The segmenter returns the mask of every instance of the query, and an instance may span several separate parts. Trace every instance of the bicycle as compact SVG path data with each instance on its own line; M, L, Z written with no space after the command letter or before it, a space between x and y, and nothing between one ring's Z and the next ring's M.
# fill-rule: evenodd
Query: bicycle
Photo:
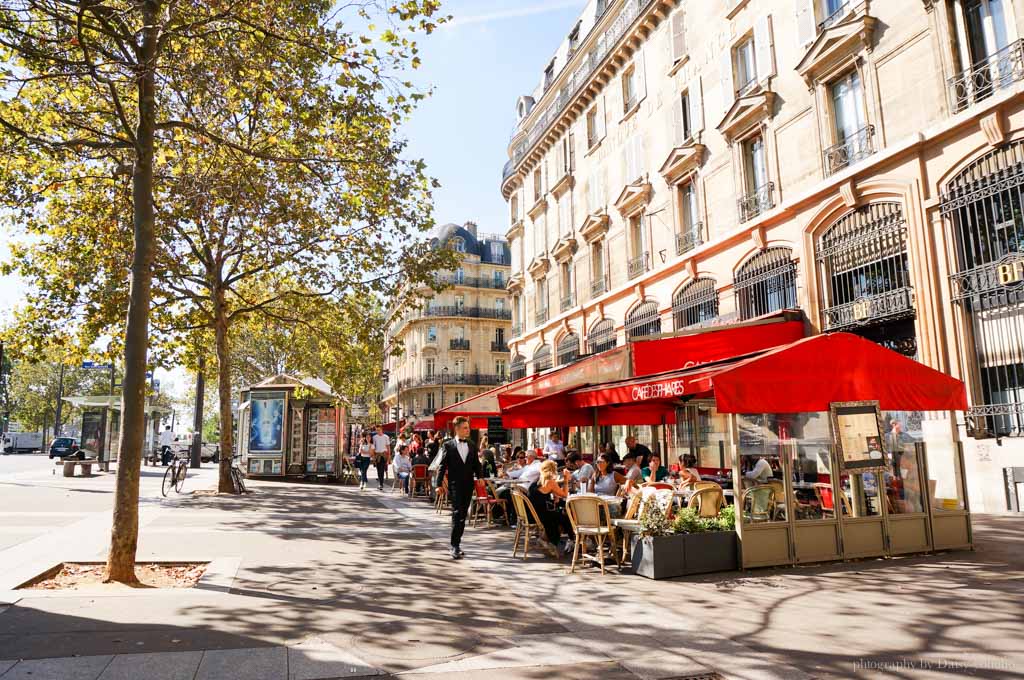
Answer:
M232 464L230 468L230 474L233 490L236 495L247 493L244 483L242 471L235 463L235 460L241 458L240 454L232 455Z
M161 488L162 494L165 498L171 488L180 494L187 474L188 464L188 460L179 451L171 462L164 474Z

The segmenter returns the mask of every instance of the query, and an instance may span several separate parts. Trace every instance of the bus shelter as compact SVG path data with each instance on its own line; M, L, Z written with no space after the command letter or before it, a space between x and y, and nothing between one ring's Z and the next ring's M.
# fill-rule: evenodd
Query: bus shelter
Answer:
M303 477L335 480L343 474L342 458L346 428L347 400L333 392L327 383L319 379L278 374L242 391L238 414L237 439L243 468L248 476L269 477Z
M512 390L496 396L505 427L598 427L612 424L659 425L666 446L695 456L701 474L722 481L737 505L737 529L744 568L972 547L971 525L954 412L967 408L964 383L853 334L837 333L810 337L711 361L686 365L686 337L632 342L632 363L643 375L582 385L564 385L531 394Z
M96 458L102 466L118 460L119 451L120 416L122 409L122 395L76 395L63 397L64 401L81 410L82 418L80 446L85 456ZM147 420L146 435L143 449L151 455L157 447L160 420L170 411L147 401L145 412Z

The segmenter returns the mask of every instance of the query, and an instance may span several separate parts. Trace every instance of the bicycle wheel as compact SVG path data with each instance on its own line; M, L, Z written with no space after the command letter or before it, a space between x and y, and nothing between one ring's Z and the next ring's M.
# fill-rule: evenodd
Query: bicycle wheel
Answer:
M231 467L231 479L234 492L239 495L245 493L246 491L242 478L241 473L236 467Z
M165 498L169 491L174 485L175 481L174 476L175 466L172 465L167 468L164 474L161 487L162 494Z
M175 482L175 490L179 493L181 492L187 473L187 467L186 462L182 461L176 465L177 470Z

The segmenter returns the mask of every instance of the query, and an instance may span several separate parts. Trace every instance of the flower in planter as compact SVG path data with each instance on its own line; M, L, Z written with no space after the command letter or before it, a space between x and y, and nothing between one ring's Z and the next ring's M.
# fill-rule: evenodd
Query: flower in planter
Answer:
M666 514L662 509L660 504L656 502L644 502L642 506L639 520L640 530L639 534L643 537L651 537L662 536L670 533L671 525Z

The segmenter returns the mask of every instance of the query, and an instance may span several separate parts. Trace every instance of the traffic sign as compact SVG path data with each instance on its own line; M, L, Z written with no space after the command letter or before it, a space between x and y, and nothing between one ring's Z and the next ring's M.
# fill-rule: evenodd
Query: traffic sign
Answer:
M110 363L102 364L92 361L83 361L81 367L81 368L86 369L97 369L110 370L112 367Z

